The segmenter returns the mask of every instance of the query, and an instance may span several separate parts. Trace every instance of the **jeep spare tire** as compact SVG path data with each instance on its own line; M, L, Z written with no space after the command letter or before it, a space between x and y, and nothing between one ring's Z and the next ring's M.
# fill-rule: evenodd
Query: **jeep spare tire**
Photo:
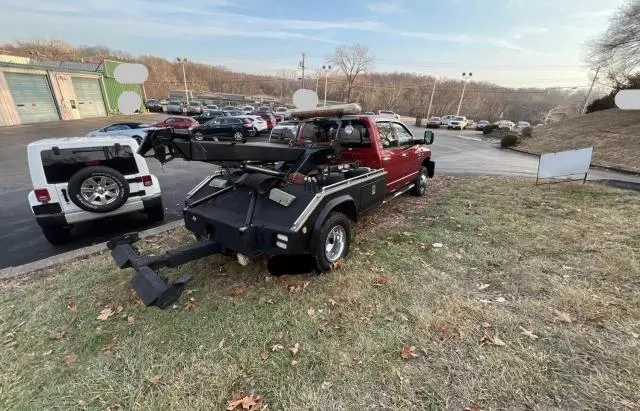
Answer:
M101 166L94 166L81 169L70 178L68 185L68 190L71 200L80 208L87 211L98 213L106 213L120 208L126 201L130 194L129 185L123 175L116 170L109 167Z

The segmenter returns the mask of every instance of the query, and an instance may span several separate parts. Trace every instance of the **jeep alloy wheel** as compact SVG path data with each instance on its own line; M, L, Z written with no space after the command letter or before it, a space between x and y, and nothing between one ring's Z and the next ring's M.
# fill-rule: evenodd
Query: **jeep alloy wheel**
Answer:
M116 181L108 176L96 176L86 179L81 186L80 193L85 201L95 206L105 206L114 202L120 196L120 190Z

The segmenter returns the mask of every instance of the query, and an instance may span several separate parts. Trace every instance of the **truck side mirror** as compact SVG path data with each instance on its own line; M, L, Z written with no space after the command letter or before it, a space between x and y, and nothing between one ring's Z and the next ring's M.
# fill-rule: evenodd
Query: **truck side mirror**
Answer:
M434 141L434 135L433 131L429 130L426 130L424 133L424 139L423 143L427 145L429 145L433 143Z

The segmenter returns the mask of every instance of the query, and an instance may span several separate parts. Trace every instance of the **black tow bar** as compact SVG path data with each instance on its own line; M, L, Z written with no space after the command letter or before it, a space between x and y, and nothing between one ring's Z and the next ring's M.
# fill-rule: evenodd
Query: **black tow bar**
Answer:
M139 255L133 244L140 239L138 233L130 233L112 239L106 243L111 252L112 257L120 269L135 268L135 273L131 280L130 284L146 306L156 306L163 309L171 305L180 297L187 283L192 280L192 275L184 275L177 280L170 284L158 276L157 271L162 268L169 268L178 266L194 260L221 252L220 245L210 240L206 240L180 247L157 256L143 256Z

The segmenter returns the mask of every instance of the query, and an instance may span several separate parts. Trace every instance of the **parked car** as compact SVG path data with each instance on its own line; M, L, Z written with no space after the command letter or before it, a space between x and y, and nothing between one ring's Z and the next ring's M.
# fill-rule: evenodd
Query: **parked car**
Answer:
M95 131L90 132L85 136L90 137L119 136L126 136L131 137L137 141L139 145L146 135L148 130L153 126L144 123L130 122L124 122L122 123L114 123Z
M441 125L446 126L448 126L450 121L456 116L450 115L440 116L441 124Z
M480 120L476 125L476 130L481 131L483 130L486 125L490 124L490 122L486 120Z
M502 130L506 130L513 131L515 127L515 123L511 121L507 120L500 120L494 123L494 124L498 126L498 129Z
M244 114L249 114L255 111L255 107L254 107L250 105L246 105L242 107L241 106L240 111Z
M438 117L431 117L428 121L426 127L427 128L440 128L441 124L442 124L440 118Z
M219 107L217 105L213 104L209 104L204 106L204 110L219 110Z
M266 121L267 126L269 130L273 129L277 124L277 121L274 115L267 113L261 113L257 114Z
M189 129L198 125L198 121L190 117L186 117L182 116L183 117L169 117L164 120L160 122L155 123L152 127L163 127L177 129Z
M458 129L463 130L467 128L468 121L466 117L462 116L456 116L454 117L449 122L449 123L447 127L449 129Z
M237 117L242 118L247 118L251 120L255 130L256 130L256 134L258 134L264 132L268 130L268 125L266 121L260 116L256 115L242 115Z
M167 110L166 110L168 114L182 114L183 112L183 105L181 101L176 100L172 100L167 103Z
M202 124L212 119L220 117L230 116L230 114L224 111L218 110L205 110L203 114L199 116L193 116L192 118L197 121L198 121L198 123Z
M168 103L168 101L163 99L164 100L160 100L160 104L164 106L166 106Z
M398 115L392 111L388 110L379 110L378 113L378 115L390 117L397 119L401 118Z
M531 127L531 124L529 122L525 121L518 121L517 126L516 124L516 129L518 129L519 130L527 127Z
M201 141L204 140L212 140L216 141L225 140L240 141L247 137L252 137L256 135L256 130L251 119L246 117L221 117L213 119L202 125L200 125L192 129L192 134L195 140Z
M163 113L164 109L162 105L158 100L152 99L148 99L145 103L146 108L151 112L158 112Z
M286 116L287 112L288 112L288 108L286 107L277 107L275 111L276 114L279 115Z
M154 223L164 219L164 209L161 198L161 190L157 178L150 173L145 159L137 153L139 144L133 139L110 136L91 138L61 138L40 140L29 144L26 149L33 190L28 193L28 200L31 210L45 237L52 245L59 245L72 240L71 230L75 224L102 219L122 214L141 211L146 213L149 222Z
M195 101L190 101L187 106L187 115L199 115L203 113L204 109L204 107L201 102Z
M222 108L221 109L221 110L226 111L233 111L238 110L238 108L234 106L226 106Z
M287 143L296 137L298 128L300 121L296 120L285 120L277 124L271 131L269 139L269 142Z

